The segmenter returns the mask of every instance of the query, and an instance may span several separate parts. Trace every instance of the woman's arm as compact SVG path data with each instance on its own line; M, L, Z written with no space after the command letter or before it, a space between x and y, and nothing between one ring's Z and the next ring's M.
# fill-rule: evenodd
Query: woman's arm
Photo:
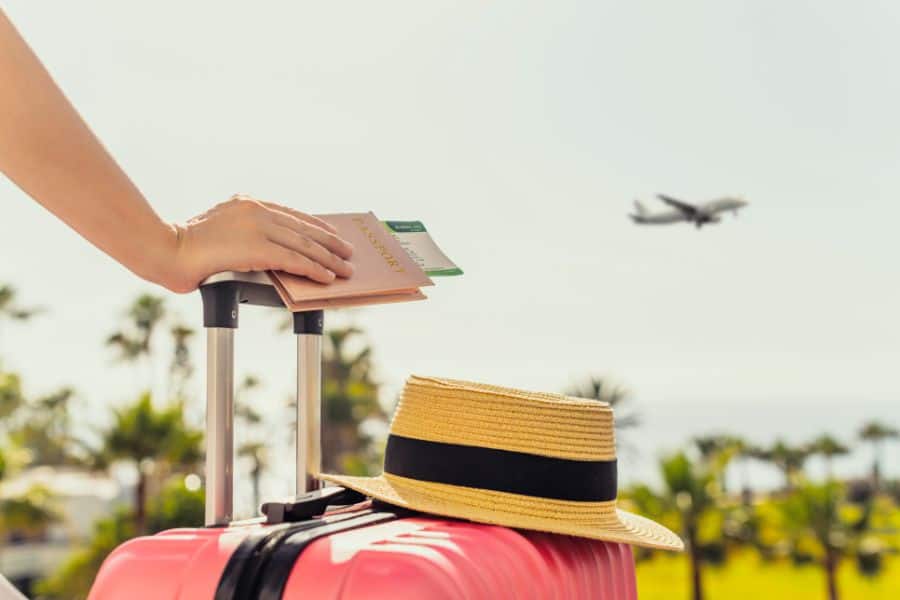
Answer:
M86 125L8 19L0 9L0 170L24 191L100 249L143 278L179 292L190 291L205 277L217 271L281 269L327 283L339 276L349 277L353 269L347 261L353 249L320 219L283 207L239 195L181 226L163 221Z

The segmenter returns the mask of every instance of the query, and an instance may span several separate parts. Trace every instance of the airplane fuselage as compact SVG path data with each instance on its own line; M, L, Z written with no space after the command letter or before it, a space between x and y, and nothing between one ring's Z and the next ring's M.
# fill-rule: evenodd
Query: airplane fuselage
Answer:
M635 201L635 213L628 215L635 223L646 225L661 225L682 222L692 223L699 228L705 224L721 222L721 215L726 212L737 212L749 203L740 198L724 197L701 204L690 204L659 194L659 199L671 207L660 211L652 212L648 211L639 201Z

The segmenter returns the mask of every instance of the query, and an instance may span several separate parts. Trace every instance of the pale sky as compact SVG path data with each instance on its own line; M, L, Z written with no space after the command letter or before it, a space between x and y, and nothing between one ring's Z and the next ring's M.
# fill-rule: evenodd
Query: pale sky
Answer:
M365 309L351 317L370 332L387 398L411 372L555 391L587 373L609 374L630 387L647 424L631 436L643 455L624 477L652 471L653 456L710 427L727 428L767 442L779 433L797 441L827 428L847 439L864 419L879 417L900 425L898 366L900 339L897 224L900 220L900 79L896 74L900 6L890 2L523 2L154 2L6 0L3 6L100 137L165 219L185 220L235 192L251 193L313 213L371 210L384 219L421 219L467 275L438 281L427 302ZM50 307L50 313L26 327L3 327L0 354L36 392L71 383L81 391L87 412L133 397L134 371L113 365L101 345L127 303L141 291L154 291L77 237L10 184L0 179L0 281L16 284L24 300ZM699 232L688 226L638 228L626 218L633 198L660 192L695 201L739 193L752 202L743 215ZM264 314L245 309L238 372L253 371L270 384L267 402L280 404L292 381L291 336L275 336ZM188 324L201 327L199 296L169 297Z

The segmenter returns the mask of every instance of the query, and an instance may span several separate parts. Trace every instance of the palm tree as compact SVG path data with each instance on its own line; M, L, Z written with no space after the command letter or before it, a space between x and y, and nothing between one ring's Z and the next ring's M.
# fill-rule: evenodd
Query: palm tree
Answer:
M6 546L6 536L13 532L29 536L38 535L44 532L47 527L59 519L59 514L54 504L54 498L50 491L41 485L33 485L22 495L0 499L0 552ZM10 469L10 463L23 462L13 457L10 461L4 451L0 448L0 479L1 481Z
M784 490L789 492L794 489L795 484L801 473L804 465L810 454L809 450L804 447L797 447L789 445L783 439L778 439L770 448L760 451L756 457L770 462L783 472L784 480Z
M268 449L265 443L257 441L243 443L238 449L238 456L248 458L251 464L250 473L252 487L254 511L258 510L260 505L260 485L261 475L268 466Z
M245 421L248 425L257 425L262 422L262 417L252 404L246 400L248 394L260 386L260 381L255 375L246 375L242 381L238 384L235 394L234 416Z
M841 520L840 500L842 493L842 487L833 481L822 485L805 483L797 487L793 493L785 497L778 505L784 527L793 546L811 542L819 547L821 555L819 563L825 573L827 596L830 600L838 600L839 596L836 574L840 560L849 547L850 537L855 534L854 529L859 529L859 524L851 525Z
M16 297L17 293L16 289L9 284L0 285L0 319L4 318L17 321L23 321L28 319L41 312L41 309L32 307L30 308L23 307L17 303Z
M367 419L386 421L387 416L378 399L378 386L372 377L371 347L363 341L361 328L350 326L326 331L323 361L324 385L323 390L323 420L322 443L323 469L341 471L353 470L355 474L363 474L377 462L371 446L372 440L360 430L360 424ZM350 348L357 339L362 347L354 352Z
M21 383L19 377L12 373L7 373L0 369L0 424L24 403L24 398L21 391ZM18 304L16 299L17 293L14 287L3 283L0 287L0 323L5 319L16 321L26 321L41 311L37 308L25 308Z
M763 459L764 451L760 448L747 440L739 437L733 437L733 446L738 465L739 473L741 484L741 494L742 500L745 505L751 505L753 501L753 490L751 486L748 470L750 460L757 459Z
M634 428L640 425L641 417L631 406L632 397L630 391L624 387L613 384L607 379L596 376L591 376L583 381L571 386L564 391L565 395L579 398L592 399L608 403L616 411L615 424L617 431Z
M659 463L664 489L658 494L645 484L637 485L630 490L625 501L631 503L640 513L664 523L675 530L679 530L685 542L689 560L691 592L693 600L704 599L703 570L707 546L702 542L700 534L701 522L713 513L718 495L715 474L706 460L693 461L687 452L682 451L662 458Z
M39 535L46 531L47 527L59 520L59 514L54 504L53 494L45 487L35 484L19 497L0 499L0 532L14 532L28 536Z
M859 433L860 439L871 444L873 451L873 460L871 476L873 486L876 493L880 490L881 484L881 463L882 459L883 443L888 440L897 439L900 435L900 431L886 424L875 421L871 421L863 426Z
M260 503L260 481L263 473L268 466L268 448L265 442L252 440L242 443L238 448L238 456L249 459L250 463L250 475L253 493L253 503L254 511L258 510ZM262 416L247 399L247 395L260 386L260 381L256 376L248 375L237 386L234 411L235 417L243 421L249 426L259 425L263 420Z
M25 403L25 398L22 388L21 379L17 374L0 371L0 424L4 423L6 419L18 411Z
M7 537L13 534L18 537L35 538L42 536L49 526L60 520L60 515L55 504L53 494L46 488L40 485L34 485L22 494L14 497L0 499L0 553L4 550L8 542Z
M706 464L693 462L685 452L679 452L662 460L660 465L666 490L665 497L668 504L674 506L680 516L681 528L689 558L691 586L693 600L703 600L704 594L702 575L703 560L699 535L699 526L701 518L715 503L714 491L716 476Z
M177 403L160 410L154 407L149 393L144 393L132 404L114 412L114 424L102 434L103 443L101 453L103 461L126 460L131 461L137 469L138 481L135 489L134 510L136 530L143 533L145 527L147 490L149 468L155 461L184 468L196 463L201 459L200 446L203 434L185 425L183 406Z
M826 481L833 481L833 459L837 456L849 454L849 448L833 437L826 433L821 435L811 442L807 447L808 451L812 454L821 455L825 461L826 473Z
M714 434L695 437L693 441L700 455L701 459L712 473L716 475L718 483L723 493L726 491L726 469L733 458L740 455L743 445L743 441L730 435L724 434Z
M170 397L179 398L184 395L185 387L194 372L194 366L191 360L189 347L188 343L195 333L193 329L182 324L175 324L170 330L174 344L173 358L169 368L170 386Z
M143 294L137 298L127 310L126 313L128 320L124 328L111 334L107 339L106 343L118 352L118 359L124 362L135 362L141 358L150 355L150 342L157 326L165 316L164 298Z
M30 455L30 462L43 465L81 465L84 461L83 443L72 435L70 404L74 395L74 390L66 386L54 392L27 403L25 412L27 416L23 423L10 432L10 439L19 446L27 450Z

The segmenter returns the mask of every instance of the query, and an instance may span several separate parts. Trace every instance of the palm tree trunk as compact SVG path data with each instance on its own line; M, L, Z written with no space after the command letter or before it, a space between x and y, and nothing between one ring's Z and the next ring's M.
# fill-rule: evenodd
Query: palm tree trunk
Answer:
M145 510L147 487L147 476L138 466L138 479L135 491L135 522L136 532L139 536L145 532L146 515Z
M697 540L696 528L696 524L690 523L687 528L688 548L692 587L692 600L703 600L704 596L702 582L702 569L700 551Z
M826 548L823 566L826 572L826 578L828 598L830 600L839 600L836 578L836 559L833 548L827 547Z
M254 502L253 507L254 511L258 511L260 506L260 489L261 467L258 462L257 462L251 472L252 485L253 501Z
M879 494L881 485L880 476L881 470L880 466L881 458L881 450L879 440L873 440L873 452L872 483L875 494Z
M791 493L794 489L794 475L793 470L789 467L785 467L783 470L785 480L785 484L784 491L787 493Z
M741 494L743 503L748 506L752 504L753 500L753 493L750 482L748 470L748 461L746 457L741 457L740 460L739 466L741 481L742 494Z

